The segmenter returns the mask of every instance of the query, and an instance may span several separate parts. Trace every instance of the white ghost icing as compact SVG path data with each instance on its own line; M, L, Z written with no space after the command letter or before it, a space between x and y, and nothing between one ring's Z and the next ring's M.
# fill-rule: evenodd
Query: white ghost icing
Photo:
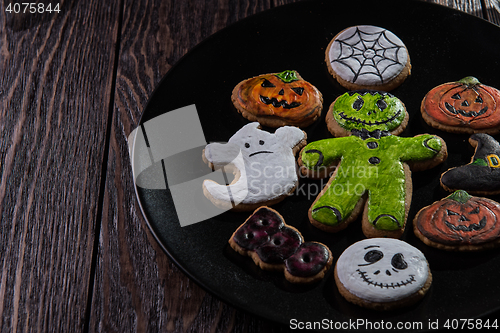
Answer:
M423 287L428 277L429 269L425 256L419 250L405 242L396 239L382 238L373 238L360 241L347 248L338 259L337 266L337 274L340 281L349 292L360 298L374 302L388 302L403 299L415 293Z
M301 141L305 139L305 133L297 127L286 126L278 128L274 134L259 129L259 122L254 122L246 125L233 135L226 144L212 143L205 147L205 158L216 167L221 167L231 162L237 170L234 181L228 186L217 183L211 180L205 180L203 184L204 189L215 199L236 204L252 204L265 202L290 193L298 182L295 157L292 149Z

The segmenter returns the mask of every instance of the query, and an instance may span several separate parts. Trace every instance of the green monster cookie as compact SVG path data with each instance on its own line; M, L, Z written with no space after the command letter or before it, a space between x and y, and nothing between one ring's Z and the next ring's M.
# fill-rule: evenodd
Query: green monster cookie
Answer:
M349 136L351 130L356 129L360 130L365 129L372 131L378 130L387 131L394 135L400 134L404 129L408 122L408 114L402 101L387 92L367 90L360 90L347 92L337 98L331 105L328 112L326 120L329 131L336 136Z
M302 150L299 160L302 173L312 178L325 174L325 170L332 170L332 166L337 166L332 176L309 210L309 219L314 226L329 232L340 231L356 218L363 209L364 203L363 230L366 237L400 237L403 233L410 204L412 189L409 164L413 169L421 170L433 167L447 158L446 146L443 140L437 136L426 134L414 137L404 138L393 135L389 132L378 129L371 131L364 129L353 129L348 137L326 139L310 143Z

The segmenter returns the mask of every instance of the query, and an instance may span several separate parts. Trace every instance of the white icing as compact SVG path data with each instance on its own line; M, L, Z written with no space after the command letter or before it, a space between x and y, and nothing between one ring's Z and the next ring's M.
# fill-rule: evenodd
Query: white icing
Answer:
M337 266L337 274L340 281L349 292L360 298L374 302L385 302L396 301L407 297L415 293L422 288L428 277L429 271L426 259L422 252L405 242L396 239L384 238L372 238L360 241L347 248L338 259ZM372 263L365 260L365 255L370 251L379 251L384 255L381 259ZM391 263L394 256L400 253L407 267L403 269L396 267Z
M329 60L332 68L337 74L340 77L346 81L362 85L381 85L395 78L403 69L407 65L408 57L405 45L398 37L388 30L378 27L367 25L361 25L348 28L339 34L331 45L329 52Z
M227 144L211 143L205 149L205 158L219 168L231 162L238 170L234 181L228 187L209 180L204 181L203 186L215 199L233 203L252 204L268 201L288 193L297 185L298 181L295 158L292 148L305 138L304 132L296 127L287 126L278 128L274 134L259 129L259 122L254 122L244 126L230 138ZM238 156L243 158L236 158Z

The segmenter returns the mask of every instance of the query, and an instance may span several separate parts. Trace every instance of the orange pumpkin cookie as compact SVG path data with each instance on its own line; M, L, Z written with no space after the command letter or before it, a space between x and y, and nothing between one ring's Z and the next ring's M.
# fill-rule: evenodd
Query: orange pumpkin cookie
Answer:
M296 71L287 70L283 72L277 73L260 75L240 82L233 90L231 99L237 110L246 118L251 121L257 121L262 125L275 128L288 125L303 127L309 126L321 115L323 99L321 94L318 89L308 82L304 80Z
M424 120L431 126L448 132L457 133L480 133L495 134L500 132L500 92L498 89L482 84L474 77L467 77L459 81L447 83L438 86L429 91L421 102L421 112Z
M414 220L414 233L418 237L426 244L430 246L446 250L455 251L472 251L481 250L494 247L500 245L500 204L492 200L486 198L470 196L466 191L459 190L445 198L421 209L417 214Z

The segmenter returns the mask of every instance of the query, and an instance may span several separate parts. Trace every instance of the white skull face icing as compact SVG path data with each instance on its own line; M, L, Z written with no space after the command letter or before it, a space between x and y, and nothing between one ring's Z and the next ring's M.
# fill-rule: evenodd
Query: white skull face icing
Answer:
M211 143L205 149L205 158L216 166L222 166L231 163L235 166L237 170L235 179L229 186L218 184L207 179L203 184L204 189L210 193L215 199L236 204L253 204L268 201L291 192L298 182L295 157L292 149L300 142L305 139L305 133L298 128L287 126L279 128L273 134L259 129L259 122L254 122L244 126L230 138L227 144Z
M338 260L337 265L337 274L340 281L349 292L363 299L374 302L386 302L395 301L410 296L422 288L428 277L429 271L427 262L424 256L419 250L405 242L396 239L378 238L373 238L357 242L345 250Z

